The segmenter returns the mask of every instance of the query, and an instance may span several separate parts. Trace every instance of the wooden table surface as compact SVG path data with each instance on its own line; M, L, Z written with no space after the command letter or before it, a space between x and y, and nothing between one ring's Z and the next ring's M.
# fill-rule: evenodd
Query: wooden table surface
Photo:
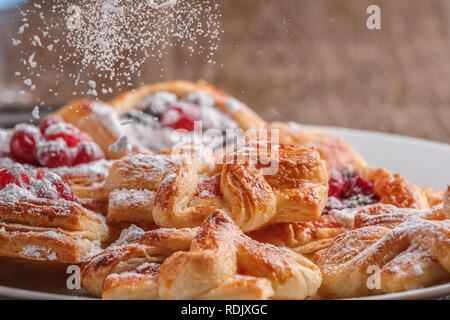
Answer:
M208 65L203 56L190 56L183 48L173 48L161 63L149 60L143 67L143 75L132 80L136 84L172 79L205 79L246 102L267 120L290 120L306 123L357 128L396 133L450 143L450 0L397 0L393 1L343 0L302 1L282 0L221 0L224 33L220 42L215 65ZM0 36L0 68L5 71L0 72L0 91L24 89L14 75L18 54L10 43L11 33L18 28L4 14L0 19L0 29L5 30ZM21 103L33 104L39 97L48 104L60 104L73 98L73 81L61 81L58 97L50 96L44 88L30 93ZM366 9L370 3L381 6L382 30L368 30L366 26ZM111 98L118 91L111 95L99 96L102 100ZM21 104L18 97L12 104ZM65 72L72 71L69 64ZM48 74L49 80L56 75Z

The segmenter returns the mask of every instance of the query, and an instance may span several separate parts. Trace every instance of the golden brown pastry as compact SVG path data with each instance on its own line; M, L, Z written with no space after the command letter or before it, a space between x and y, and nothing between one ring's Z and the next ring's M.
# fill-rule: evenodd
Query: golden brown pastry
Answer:
M48 173L42 174L38 171L27 169L19 165L15 165L6 169L0 170L0 256L24 258L34 260L69 263L79 263L91 255L96 253L101 249L100 244L108 239L109 233L104 217L82 207L68 186L55 173Z
M175 252L183 250L188 251L197 229L159 229L147 232L132 225L130 228L123 231L118 241L83 265L82 270L82 282L83 288L92 294L108 299L157 299L159 296L158 291L159 268L166 258Z
M439 203L438 197L442 202L443 193L429 189L425 191L416 186L398 174L393 174L384 169L377 169L366 167L359 170L358 173L361 177L373 183L373 190L380 198L380 203L391 204L400 208L413 208L425 210L430 208L432 206ZM429 194L431 203L429 203L427 194Z
M294 251L308 256L321 249L328 247L332 242L335 237L345 231L348 228L343 220L331 213L330 215L323 215L311 222L295 223L281 223L270 225L262 229L248 233L249 237L263 243L269 243L281 247L286 247Z
M280 142L283 143L296 144L308 147L316 147L321 156L329 165L331 167L339 169L346 169L349 165L356 169L362 168L367 165L363 158L344 140L327 132L313 129L291 122L287 123L279 122L272 122L267 125L267 129L278 129L279 131Z
M310 128L294 123L273 122L267 125L267 129L280 129L280 142L298 144L304 146L317 148L322 158L327 161L330 167L342 171L354 170L361 177L374 183L374 190L381 198L380 202L385 203L392 204L399 207L406 207L422 209L427 209L441 202L443 197L443 193L430 189L422 189L416 186L404 178L397 174L393 174L384 169L378 169L369 167L361 156L346 142L342 139L332 134L322 131Z
M355 209L354 224L354 229L346 232L336 237L331 246L316 253L314 260L321 269L323 277L323 282L319 290L320 296L328 298L336 298L357 297L370 295L403 291L425 287L445 282L450 280L450 213L448 206L450 200L448 195L445 203L426 211L411 209L399 209L390 205L375 205Z
M284 299L303 299L314 294L321 283L321 276L317 267L301 255L288 250L262 244L246 237L227 215L216 211L204 222L192 238L194 229L161 229L135 235L131 234L123 240L95 257L83 267L83 287L91 293L110 299Z
M108 217L113 220L135 222L153 222L162 227L189 227L198 226L213 210L222 209L245 231L254 230L268 224L289 221L310 221L319 217L324 207L328 190L328 170L326 164L315 150L306 148L286 145L266 146L261 143L250 144L245 148L227 154L224 164L215 159L208 147L187 145L196 152L184 150L181 154L175 150L154 155L146 154L134 154L117 161L112 166L103 188L98 194L109 199ZM274 172L265 172L275 149L277 153L274 159ZM258 156L254 162L253 155ZM203 156L195 156L198 152Z
M348 181L348 188L345 182L342 194L353 192L350 197L338 198L332 196L333 188L333 173L330 182L330 195L325 212L327 214L331 212L330 216L323 215L317 220L310 223L287 223L271 225L249 234L252 238L275 245L288 247L304 254L310 254L329 245L335 236L345 231L345 223L334 210L345 210L346 208L363 207L368 204L377 203L390 204L400 208L410 208L426 210L430 208L427 197L423 190L414 185L404 178L396 174L392 174L384 169L375 169L366 167L359 170ZM440 203L437 199L441 198L442 192L434 192L434 203ZM354 193L351 188L355 189Z

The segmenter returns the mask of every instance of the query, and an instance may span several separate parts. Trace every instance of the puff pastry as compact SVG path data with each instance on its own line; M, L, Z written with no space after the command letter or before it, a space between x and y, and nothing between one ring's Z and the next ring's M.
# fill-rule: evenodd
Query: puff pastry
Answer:
M336 136L326 132L309 128L292 122L287 123L279 122L272 122L267 125L267 129L278 129L279 131L280 142L284 143L297 144L304 146L317 148L322 158L332 167L339 169L345 169L350 166L356 169L362 168L367 165L364 159L344 140Z
M319 290L321 296L329 298L340 298L364 296L375 294L388 293L410 290L429 286L450 280L450 226L449 195L447 194L446 202L427 211L412 209L399 209L393 206L380 204L354 209L354 225L353 230L347 231L336 237L331 246L316 253L314 260L321 269L323 277L323 282Z
M226 214L215 212L200 227L192 239L194 229L162 229L138 235L123 243L112 247L93 259L83 267L83 287L93 294L112 299L191 299L303 299L314 294L321 283L321 276L317 267L304 257L291 251L259 243L245 236Z
M250 233L249 236L258 240L280 246L288 247L304 254L311 254L330 245L334 237L346 230L346 221L335 211L331 211L331 215L323 215L316 221L304 223L286 223L270 225L261 230ZM385 204L389 204L399 208L409 208L425 210L429 209L430 205L428 199L432 199L431 203L436 204L442 202L443 196L443 192L438 192L430 189L426 192L399 175L391 173L384 169L377 169L367 167L357 170L356 174L371 182L373 186L373 190L379 198L377 202ZM364 203L355 207L364 207Z
M282 145L275 146L259 143L250 143L248 149L242 149L228 153L227 159L240 159L221 164L207 147L188 145L187 148L198 149L194 153L185 151L181 154L177 154L176 150L155 155L139 154L128 156L115 162L112 166L103 188L99 194L109 198L108 217L113 220L137 222L153 222L162 227L189 227L198 226L213 210L220 209L224 211L245 231L255 230L265 225L287 221L310 221L319 217L325 205L328 189L327 183L329 175L326 164L315 150L296 146ZM265 175L263 171L267 159L272 156L272 147L277 149L276 172ZM201 150L202 157L190 157L189 154L194 154ZM258 161L254 162L250 154L257 156Z
M96 253L101 249L100 244L109 238L109 231L104 217L82 207L76 200L54 199L46 198L40 194L47 192L48 185L59 179L56 175L47 175L38 181L31 177L29 182L36 191L30 191L18 182L9 183L1 190L0 203L0 256L13 257L44 261L71 263L79 263L91 255ZM64 188L61 181L57 186L57 190ZM16 165L12 170L23 169ZM67 188L63 193L67 194Z

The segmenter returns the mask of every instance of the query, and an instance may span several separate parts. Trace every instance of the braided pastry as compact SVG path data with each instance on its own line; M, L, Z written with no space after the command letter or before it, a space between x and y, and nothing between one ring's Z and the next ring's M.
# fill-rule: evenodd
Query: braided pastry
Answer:
M268 299L303 299L314 294L321 283L321 275L317 267L302 256L291 251L259 243L245 236L226 214L215 212L197 229L161 229L129 237L127 241L114 245L93 259L83 267L83 285L85 289L94 294L113 299ZM191 237L196 230L195 237Z
M336 237L331 246L316 253L314 260L321 269L323 276L323 282L319 292L320 296L338 298L362 296L403 291L429 286L450 280L450 211L448 207L450 200L447 194L446 202L428 211L423 211L412 209L399 209L390 205L375 205L357 209L354 218L354 229L346 232Z
M202 151L203 156L191 158L186 150L183 154L163 153L154 155L142 154L128 156L114 163L104 186L105 192L109 198L109 210L108 217L113 220L137 222L153 222L162 227L189 227L198 226L213 210L220 209L224 211L245 231L255 230L265 225L286 221L308 221L316 219L320 214L325 204L327 192L328 170L326 164L314 149L284 145L277 145L277 170L272 174L264 176L263 165L271 153L272 146L263 148L261 143L245 149L231 152L226 156L240 160L215 166L214 158L208 148L200 146L194 147ZM258 156L259 162L253 163L248 154L250 148Z

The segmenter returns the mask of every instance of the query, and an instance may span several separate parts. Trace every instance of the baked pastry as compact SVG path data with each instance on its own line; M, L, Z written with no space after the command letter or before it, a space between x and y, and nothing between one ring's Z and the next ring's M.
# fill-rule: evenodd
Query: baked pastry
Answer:
M358 297L376 294L397 292L425 287L445 282L450 280L450 212L449 208L450 198L448 192L445 202L427 211L412 209L400 209L390 205L377 204L362 208L350 209L348 213L354 212L354 223L353 230L345 232L335 238L331 246L316 253L314 260L322 271L323 281L318 293L323 297L332 298Z
M83 288L93 295L100 296L106 299L155 299L159 298L158 289L159 268L166 258L176 251L188 251L197 230L188 228L182 229L158 229L146 232L135 225L123 230L119 239L112 245L86 263L82 267L82 282Z
M49 117L44 120L39 128L29 124L19 124L10 130L0 130L0 147L3 151L0 160L0 168L6 168L16 163L20 163L30 169L36 169L40 168L60 175L64 181L68 183L78 197L84 198L79 186L85 187L103 181L112 162L106 160L102 151L89 135L70 124L66 123L59 117Z
M311 254L330 245L335 236L345 231L347 223L337 211L366 206L371 204L380 203L393 205L399 208L412 208L426 210L430 208L428 198L433 199L432 203L436 204L442 202L443 192L427 191L431 196L427 197L425 192L402 177L396 174L392 174L384 169L375 169L367 167L354 171L340 171L331 168L331 177L329 183L329 198L323 214L317 221L302 223L286 223L270 225L260 230L250 233L249 236L259 241L290 248L303 254Z
M260 242L272 244L279 247L285 247L309 257L317 251L330 246L335 237L348 229L346 222L332 212L328 215L323 215L311 222L293 223L281 223L270 225L264 228L248 233L249 237Z
M220 209L229 214L242 230L247 231L258 229L265 225L286 221L310 221L319 217L325 205L328 189L328 170L326 164L315 150L296 146L284 145L269 145L261 143L250 143L247 147L228 153L223 164L214 158L211 150L205 146L188 144L184 148L154 155L148 154L133 154L115 162L112 166L103 188L97 191L98 195L109 198L108 218L112 220L134 222L153 222L162 227L189 227L198 226L214 210ZM270 158L273 162L275 171L264 173L264 169L270 169Z
M437 204L442 201L443 193L430 189L422 189L416 186L404 178L397 174L393 174L384 169L376 169L368 166L362 157L346 142L342 139L332 134L293 123L274 122L267 125L267 129L279 129L280 142L298 144L304 146L317 148L322 158L327 161L331 169L335 169L341 177L334 179L352 178L352 176L357 176L370 182L373 193L377 195L377 199L355 199L348 200L342 205L332 198L333 203L329 203L329 208L348 207L368 204L380 201L400 207L408 207L422 209L427 209ZM352 179L356 181L357 177ZM331 184L336 181L330 181ZM335 196L332 192L331 196Z
M161 229L130 236L95 257L83 267L82 276L83 287L91 293L110 299L268 299L303 299L314 294L321 283L321 276L317 267L304 257L289 250L259 243L245 236L227 215L216 211L201 226L192 238L194 229Z
M222 92L206 82L171 81L144 86L123 94L113 100L109 104L85 100L77 100L60 109L56 114L93 136L95 140L102 148L108 159L116 159L126 154L128 145L133 151L146 152L156 152L169 149L178 144L194 138L212 147L220 147L229 140L233 140L235 136L243 134L239 129L264 128L266 123L242 103Z
M355 169L359 169L367 166L365 160L343 139L327 132L310 128L293 122L286 123L282 122L272 122L267 125L267 129L278 129L280 142L283 143L296 144L308 147L316 147L322 158L328 163L330 167L342 170L346 169L350 166Z
M78 263L101 250L100 244L108 239L109 233L104 217L82 207L68 185L56 174L42 170L32 170L16 164L8 168L0 169L0 256L24 258L34 260L69 263Z

